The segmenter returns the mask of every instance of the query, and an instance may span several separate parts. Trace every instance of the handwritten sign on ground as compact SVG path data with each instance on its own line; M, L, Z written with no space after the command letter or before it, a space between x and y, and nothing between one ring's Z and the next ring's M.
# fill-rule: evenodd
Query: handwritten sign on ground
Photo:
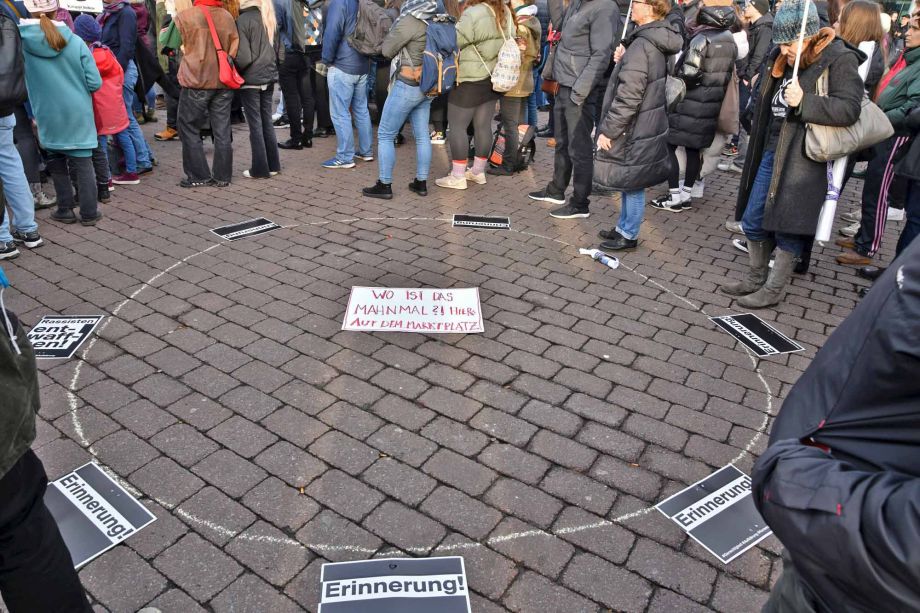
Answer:
M211 230L211 232L228 241L233 241L248 237L254 236L280 228L282 226L264 218L258 218L238 223L220 227Z
M659 511L676 523L705 548L723 563L728 563L770 535L771 531L755 508L751 494L751 479L733 465L728 465L702 480L670 497L656 506Z
M753 351L758 356L764 356L795 352L804 350L804 348L787 337L754 314L746 313L747 314L729 315L710 318L714 323Z
M443 289L421 288L383 288L353 287L343 322L342 330L363 331L412 332L433 333L480 333L484 331L478 288Z
M41 359L70 358L88 337L103 318L103 316L46 316L35 326L29 331L27 335L35 351L35 357Z
M102 470L97 464L90 462L49 484L45 494L44 501L56 522L73 560L75 568L79 568L156 520L156 517Z
M323 564L321 571L321 600L318 613L471 613L463 557L456 556L421 559L387 559Z

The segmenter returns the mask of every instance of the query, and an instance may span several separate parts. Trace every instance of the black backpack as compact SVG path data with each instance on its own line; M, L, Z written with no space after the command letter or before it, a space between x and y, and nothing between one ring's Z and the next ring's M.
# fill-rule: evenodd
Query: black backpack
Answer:
M24 77L24 64L21 39L18 26L6 13L0 12L0 113L7 114L27 99L27 92Z
M346 39L349 45L360 54L371 57L380 56L382 52L382 44L393 23L392 17L381 7L372 0L358 0L358 6L355 29Z

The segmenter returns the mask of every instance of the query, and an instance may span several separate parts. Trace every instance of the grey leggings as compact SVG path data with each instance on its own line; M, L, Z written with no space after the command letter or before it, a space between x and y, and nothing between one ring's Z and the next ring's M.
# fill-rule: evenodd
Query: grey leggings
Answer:
M468 159L468 128L472 122L474 133L475 156L483 158L488 157L492 144L491 122L495 111L495 99L490 100L475 107L467 108L457 106L448 101L448 124L450 128L448 139L452 160L459 161Z

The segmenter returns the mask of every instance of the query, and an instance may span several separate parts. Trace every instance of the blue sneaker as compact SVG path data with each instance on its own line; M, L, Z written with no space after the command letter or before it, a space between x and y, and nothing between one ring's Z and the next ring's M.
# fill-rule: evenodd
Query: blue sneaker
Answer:
M348 169L356 167L354 161L344 162L340 161L335 158L332 158L322 163L322 167L329 169L339 169L337 168Z

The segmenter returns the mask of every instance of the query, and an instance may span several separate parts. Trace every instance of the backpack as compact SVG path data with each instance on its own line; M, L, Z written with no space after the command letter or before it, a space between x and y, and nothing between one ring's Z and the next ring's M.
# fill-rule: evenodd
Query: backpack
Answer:
M506 37L504 29L499 28L504 42L499 51L494 69L490 70L474 43L473 48L490 75L493 90L500 93L511 91L517 85L520 75L522 63L520 50L514 37ZM485 5L494 17L495 13L489 5Z
M440 14L427 22L425 51L422 59L421 76L419 82L421 91L427 95L433 97L446 93L453 89L456 83L458 51L455 22L454 18L446 14Z
M27 93L24 76L24 61L22 53L22 45L18 27L10 17L4 13L0 13L0 109L11 109L23 103L27 97Z
M380 56L382 52L382 44L393 23L392 17L380 6L370 0L358 0L358 6L355 29L347 38L348 44L361 55L370 56Z
M534 127L528 124L520 124L518 128L519 140L518 155L520 162L526 165L533 162L536 154L535 137L536 131ZM488 159L491 166L496 167L502 167L506 140L501 125L495 132L491 151Z

